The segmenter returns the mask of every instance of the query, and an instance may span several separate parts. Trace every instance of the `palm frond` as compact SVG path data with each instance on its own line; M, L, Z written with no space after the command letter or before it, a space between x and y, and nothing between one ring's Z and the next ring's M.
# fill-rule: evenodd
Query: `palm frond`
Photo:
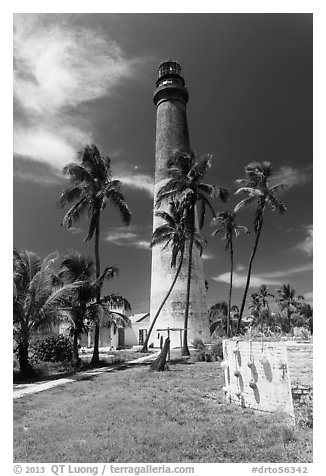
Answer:
M124 196L119 191L113 190L112 191L109 196L109 199L113 205L115 205L118 209L122 218L123 223L128 226L130 224L131 216L131 212L128 206L125 201Z
M64 217L62 222L62 226L66 226L68 229L76 222L80 219L85 212L87 208L89 205L89 197L85 196L77 202L74 206L70 208Z
M93 177L87 169L81 165L76 163L70 163L63 168L63 174L65 175L69 175L70 177L70 182L73 183L78 184L82 184L84 183L91 187L92 187L93 190L96 190L96 183Z
M101 297L100 301L101 303L109 305L112 312L116 312L115 309L123 308L126 312L130 312L131 310L131 306L128 300L119 294L114 293L112 294Z
M57 202L57 207L62 208L67 204L80 199L81 197L85 192L85 188L81 185L77 185L69 188L63 191Z
M234 212L237 213L239 212L239 210L247 206L252 203L256 200L256 197L252 196L250 196L240 201L234 208Z

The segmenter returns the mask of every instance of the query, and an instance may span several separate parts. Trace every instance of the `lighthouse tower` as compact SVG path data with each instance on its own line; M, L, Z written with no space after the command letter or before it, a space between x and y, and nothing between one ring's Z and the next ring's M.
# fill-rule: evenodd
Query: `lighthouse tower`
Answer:
M177 151L190 151L186 106L188 101L188 91L185 85L185 81L181 74L181 67L176 61L166 60L159 65L154 101L156 108L156 140L154 205L158 190L168 181L168 171L167 164L170 157ZM191 288L188 327L188 345L197 337L205 341L209 339L209 326L207 313L206 296L202 259L196 246L193 247ZM183 329L185 312L186 298L188 258L186 247L183 265L172 292L161 311L150 338L150 342L157 348L167 336L166 328L175 329ZM161 249L165 246L155 245L152 250L151 296L150 309L150 321L152 322L157 311L168 291L176 274L176 268L171 268L171 248ZM180 347L180 335L183 339L183 332L175 330L170 332L171 347ZM162 224L161 218L155 216L156 210L154 206L153 231ZM160 209L167 208L163 203Z

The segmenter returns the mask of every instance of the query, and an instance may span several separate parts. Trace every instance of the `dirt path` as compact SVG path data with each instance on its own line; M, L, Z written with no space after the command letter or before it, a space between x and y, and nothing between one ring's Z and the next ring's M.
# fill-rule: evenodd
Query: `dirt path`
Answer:
M77 381L87 376L95 376L105 372L109 372L113 371L118 368L122 364L118 364L114 366L103 367L76 373L75 375L69 378L62 378L50 381L46 381L28 384L14 384L13 389L13 399L20 398L26 395L41 392L57 386L63 385ZM159 351L148 356L143 357L130 361L125 362L126 365L133 364L140 364L147 361L153 360L159 355L160 351Z

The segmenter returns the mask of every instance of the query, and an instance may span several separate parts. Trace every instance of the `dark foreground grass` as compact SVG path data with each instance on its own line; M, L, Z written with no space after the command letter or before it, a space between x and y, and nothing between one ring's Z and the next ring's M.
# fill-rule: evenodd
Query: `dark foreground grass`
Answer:
M179 363L171 366L169 371L161 373L151 372L148 365L99 375L92 380L82 381L18 399L14 404L14 458L16 462L130 462L137 463L182 462L223 463L236 462L272 462L276 463L312 462L312 430L298 426L294 431L286 427L282 416L264 414L225 403L223 392L223 373L217 362L207 363Z

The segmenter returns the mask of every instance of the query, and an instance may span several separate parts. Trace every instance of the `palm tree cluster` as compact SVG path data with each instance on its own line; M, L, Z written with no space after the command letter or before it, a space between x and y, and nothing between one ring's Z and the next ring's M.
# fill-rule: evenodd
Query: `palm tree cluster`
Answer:
M267 286L263 284L259 288L258 292L251 294L248 309L250 312L251 326L260 328L261 332L278 332L293 333L294 327L306 327L312 334L312 317L313 313L311 305L304 302L304 297L296 294L294 287L290 284L285 284L276 290L277 296L269 293ZM270 311L269 299L272 298L277 305L276 312Z
M118 306L129 312L130 304L124 297L117 294L102 295L103 282L112 280L118 273L117 266L107 266L101 269L100 250L100 222L102 214L108 203L117 209L124 225L129 226L131 214L122 191L122 183L112 177L110 157L102 155L96 145L87 145L77 153L77 161L64 166L63 173L70 178L70 186L63 191L57 204L60 208L69 207L61 224L69 229L86 214L89 220L85 241L94 240L94 261L76 252L63 256L57 272L54 265L58 262L58 254L49 255L43 261L33 252L14 250L14 332L21 371L26 374L31 371L28 355L29 341L31 334L41 328L62 320L69 320L73 342L73 362L77 367L80 361L78 353L78 338L88 329L90 324L94 326L94 345L92 364L99 364L99 346L100 324L105 322L114 328L129 325L125 314L117 311ZM152 319L142 351L146 352L151 334L157 320L179 277L182 266L187 260L187 278L182 355L189 355L188 342L188 326L194 245L201 254L206 241L201 234L207 210L212 214L213 235L221 237L225 242L225 250L230 256L230 282L228 300L217 304L210 309L209 318L212 333L222 323L225 334L229 336L241 333L245 326L242 320L249 290L253 262L257 252L267 207L282 214L287 208L275 195L285 184L271 185L272 167L270 162L252 162L245 167L245 177L236 181L237 187L234 195L245 194L244 198L233 208L220 211L215 210L211 200L218 199L225 203L230 195L227 189L206 182L206 176L211 164L211 155L197 156L193 151L176 151L169 159L167 165L167 180L157 193L155 204L156 216L160 218L162 223L153 233L151 247L160 245L171 252L171 268L176 269L174 278L170 287ZM237 213L251 204L255 205L253 224L255 239L248 266L246 282L240 309L232 302L234 259L234 240L242 232L249 234L249 229L237 223ZM294 322L307 321L312 332L312 308L296 295L292 285L284 285L278 292L278 303L281 313L285 313L287 330L293 329ZM275 328L276 322L267 302L274 297L263 284L258 292L250 295L249 310L256 326Z
M198 158L193 151L177 151L168 161L167 165L168 181L159 189L154 208L159 209L163 203L169 207L168 212L157 211L156 215L161 217L166 222L154 231L151 246L166 242L166 246L171 246L171 267L175 267L177 257L179 256L178 270L170 288L156 314L156 320L163 306L171 292L180 272L186 248L188 256L187 280L183 343L182 355L189 355L188 340L188 326L192 272L193 246L198 246L201 252L204 241L198 232L203 226L207 207L215 217L215 212L210 201L211 198L219 198L223 201L227 200L228 193L226 189L204 182L205 175L211 166L211 155L205 155ZM147 343L154 324L152 325L147 337ZM198 227L196 224L198 219Z
M62 207L73 203L64 217L62 224L69 229L75 223L87 212L89 219L89 225L85 242L94 238L95 263L77 252L64 256L58 272L55 271L54 264L60 258L58 253L49 255L42 261L34 252L14 250L14 338L17 344L16 350L18 354L21 373L27 374L32 372L28 351L31 335L43 327L50 327L54 324L64 320L69 321L73 342L73 364L78 365L80 360L78 353L78 339L91 322L95 327L92 365L99 364L99 336L101 323L115 328L127 326L130 321L123 313L117 311L118 308L130 311L130 304L124 297L117 294L102 296L101 292L104 281L113 279L119 272L116 266L106 267L101 273L99 245L101 213L109 202L118 210L124 224L129 226L131 214L121 189L121 182L112 178L111 162L109 156L102 156L95 145L86 145L77 155L78 162L68 164L62 172L70 177L71 186L63 191L58 201L58 206Z
M313 329L313 311L312 306L304 301L304 297L296 294L295 290L291 284L285 284L276 290L277 296L271 293L266 285L264 284L259 286L258 291L251 294L247 309L248 311L246 322L241 321L241 333L245 333L247 329L258 329L261 335L271 335L279 333L293 333L294 327L299 327L308 329L312 335ZM225 301L217 303L211 307L209 311L210 327L211 334L216 332L220 335L227 335L228 305ZM236 333L239 310L236 305L231 307L231 335ZM274 311L271 310L270 301L274 301Z

